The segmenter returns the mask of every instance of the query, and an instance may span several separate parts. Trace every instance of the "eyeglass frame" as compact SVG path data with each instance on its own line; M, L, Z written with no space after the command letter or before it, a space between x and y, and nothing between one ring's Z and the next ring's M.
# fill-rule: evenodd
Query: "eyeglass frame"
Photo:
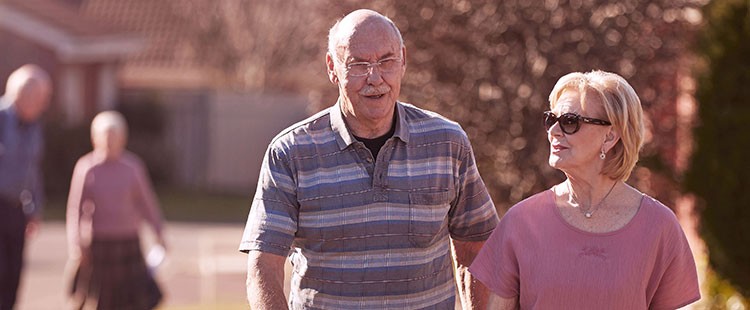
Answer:
M389 71L384 71L381 66L383 62L388 61L397 61L398 63L402 63L403 59L402 57L395 56L389 57L373 62L366 62L362 61L358 62L353 62L348 64L342 63L344 65L345 71L349 76L356 77L364 77L370 75L373 71L375 67L378 67L381 71L387 73L394 72L397 70ZM353 65L367 65L367 70L365 74L358 75L356 74L352 74L350 70Z
M560 128L563 133L570 135L574 134L580 130L580 126L581 122L589 124L604 126L612 126L611 122L595 118L591 118L582 116L578 114L569 112L561 114L560 116L556 116L552 111L544 111L543 114L543 125L548 132L555 123L559 123L562 118L566 117L575 120L575 129L569 132L567 131L562 123L560 123ZM552 122L548 125L547 119L553 118L555 122Z

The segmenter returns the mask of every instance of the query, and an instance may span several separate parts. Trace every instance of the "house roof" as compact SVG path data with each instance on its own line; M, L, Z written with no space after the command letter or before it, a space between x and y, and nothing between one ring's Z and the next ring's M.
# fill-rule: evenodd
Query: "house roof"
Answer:
M112 25L122 29L139 33L145 37L149 44L146 48L129 58L128 62L133 64L163 67L176 67L189 66L193 64L187 37L190 30L189 22L174 14L170 1L136 0L83 0L81 6L81 12L84 16L107 20Z
M143 36L148 44L144 49L128 57L123 67L122 78L127 86L204 86L210 84L210 77L197 59L195 49L190 39L192 28L191 21L175 13L178 9L174 5L185 5L182 1L150 0L81 0L80 13L84 16L106 20L113 25L121 29L138 33Z
M143 47L143 42L137 34L118 29L100 20L80 15L75 8L57 0L0 0L0 28L53 50L62 62L86 62L120 58Z

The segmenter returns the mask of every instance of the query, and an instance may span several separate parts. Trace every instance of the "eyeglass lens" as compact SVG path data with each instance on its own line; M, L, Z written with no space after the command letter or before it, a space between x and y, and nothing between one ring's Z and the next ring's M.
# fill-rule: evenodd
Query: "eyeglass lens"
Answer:
M400 63L400 59L396 58L387 58L374 63L364 62L360 62L349 64L347 67L349 74L355 76L364 76L370 74L371 70L375 70L375 67L378 67L381 72L392 72L398 69Z

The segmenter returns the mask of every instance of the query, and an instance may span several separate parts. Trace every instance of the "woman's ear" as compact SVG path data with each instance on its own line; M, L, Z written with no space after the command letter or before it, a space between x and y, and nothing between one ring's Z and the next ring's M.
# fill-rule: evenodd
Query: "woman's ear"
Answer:
M605 150L607 152L616 145L616 143L620 140L620 136L611 126L605 137L603 147Z

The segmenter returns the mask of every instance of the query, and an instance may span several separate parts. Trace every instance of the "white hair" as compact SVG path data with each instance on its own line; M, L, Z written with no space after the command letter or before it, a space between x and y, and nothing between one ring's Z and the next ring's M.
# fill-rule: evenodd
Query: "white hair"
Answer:
M375 11L364 9L366 10L359 10L352 12L341 19L337 20L335 24L330 28L328 36L328 47L327 49L328 53L335 62L340 62L339 56L337 52L342 35L340 28L342 21L347 20L347 17L357 14L365 14L383 19L388 24L392 27L399 41L401 50L404 46L404 42L400 31L393 21L389 18Z
M107 130L112 129L116 131L124 136L127 136L128 128L127 123L125 119L122 114L116 111L103 111L96 115L92 122L91 127L91 133L92 137L97 133L103 132Z

